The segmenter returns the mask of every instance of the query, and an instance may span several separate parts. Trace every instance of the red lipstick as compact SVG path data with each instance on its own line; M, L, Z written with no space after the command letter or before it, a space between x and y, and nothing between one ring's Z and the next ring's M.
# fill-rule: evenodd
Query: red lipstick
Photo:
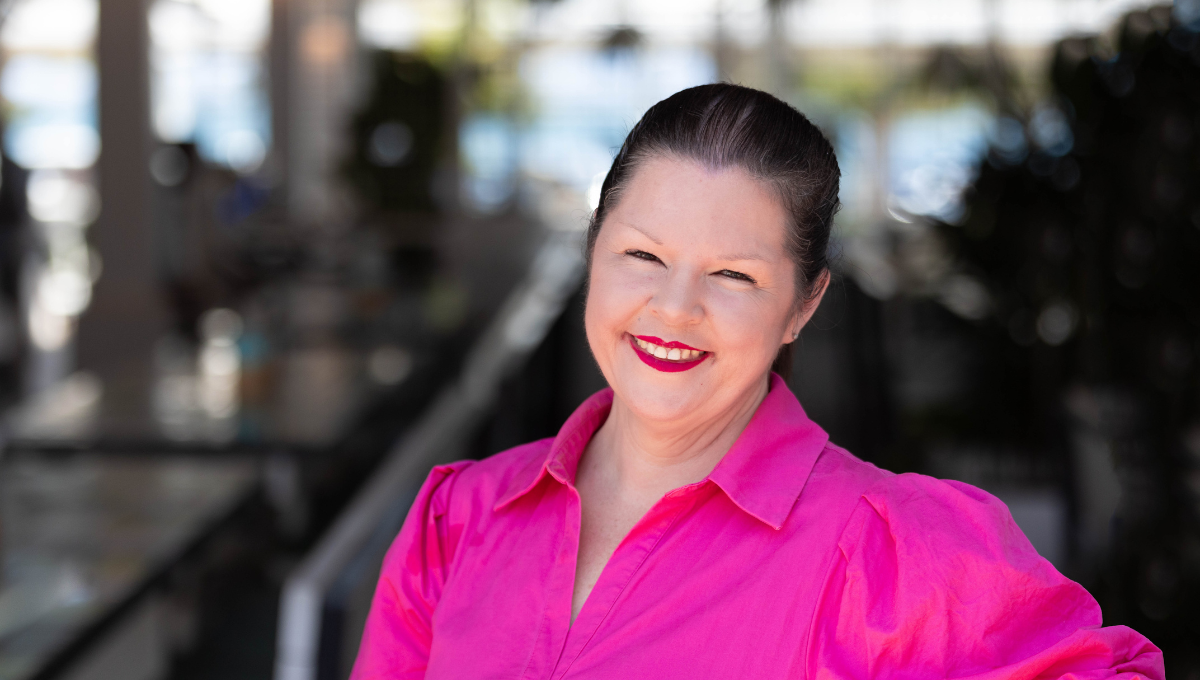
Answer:
M672 361L661 359L647 352L637 345L635 337L631 335L630 344L638 358L651 367L662 372L680 372L688 370L697 366L706 360L712 353L700 350L678 342L665 342L653 336L636 336L636 339L670 349L702 351L703 353L699 358L689 361Z
M699 351L703 351L680 342L675 341L667 342L654 336L634 336L637 338L650 343L669 349L682 349Z

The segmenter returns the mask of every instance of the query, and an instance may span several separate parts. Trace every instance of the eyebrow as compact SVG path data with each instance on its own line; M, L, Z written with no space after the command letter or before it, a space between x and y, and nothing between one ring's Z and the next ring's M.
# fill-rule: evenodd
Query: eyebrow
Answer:
M621 220L620 223L637 231L645 236L657 245L662 245L663 242L635 224Z
M723 256L717 259L723 261L768 261L767 258L754 254L732 254Z
M717 258L720 261L730 262L745 261L759 261L768 262L768 259L760 255L749 253L738 253L721 256ZM663 242L635 224L621 220L618 220L620 224L627 226L637 231L645 236L657 245L663 245Z

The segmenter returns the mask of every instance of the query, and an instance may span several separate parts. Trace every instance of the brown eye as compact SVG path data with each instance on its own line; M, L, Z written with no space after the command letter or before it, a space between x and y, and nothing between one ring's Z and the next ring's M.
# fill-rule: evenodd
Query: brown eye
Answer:
M625 254L636 258L654 262L662 262L657 256L642 250L631 249L624 252Z
M757 282L752 277L736 271L725 269L716 273L719 275L736 280L743 281L753 284Z

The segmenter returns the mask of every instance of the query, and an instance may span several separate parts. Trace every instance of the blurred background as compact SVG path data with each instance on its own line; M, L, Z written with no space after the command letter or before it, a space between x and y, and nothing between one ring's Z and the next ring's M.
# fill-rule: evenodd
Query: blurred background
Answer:
M834 239L836 283L797 346L791 389L836 442L882 467L968 481L1000 496L1041 554L1096 595L1108 624L1129 624L1165 650L1170 678L1200 679L1200 0L1165 5L1129 0L0 0L0 678L331 680L348 676L381 558L430 466L552 435L578 403L603 385L582 333L580 237L616 148L647 106L682 88L723 79L765 89L802 109L833 139L844 174Z

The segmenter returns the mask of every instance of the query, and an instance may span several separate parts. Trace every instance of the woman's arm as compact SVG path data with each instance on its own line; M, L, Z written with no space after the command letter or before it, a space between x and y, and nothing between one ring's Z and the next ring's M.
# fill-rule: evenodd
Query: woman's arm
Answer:
M446 570L456 547L444 524L447 500L455 475L473 463L465 461L434 468L419 492L397 537L385 557L357 658L351 676L351 680L379 680L418 679L424 677L432 641L431 620L446 580Z
M839 543L841 554L828 576L813 620L808 662L809 678L954 678L976 680L1056 679L1093 680L1104 678L1163 680L1163 654L1139 633L1122 626L1102 628L1100 608L1082 587L1062 576L1033 549L1001 501L971 486L904 474L863 495Z

